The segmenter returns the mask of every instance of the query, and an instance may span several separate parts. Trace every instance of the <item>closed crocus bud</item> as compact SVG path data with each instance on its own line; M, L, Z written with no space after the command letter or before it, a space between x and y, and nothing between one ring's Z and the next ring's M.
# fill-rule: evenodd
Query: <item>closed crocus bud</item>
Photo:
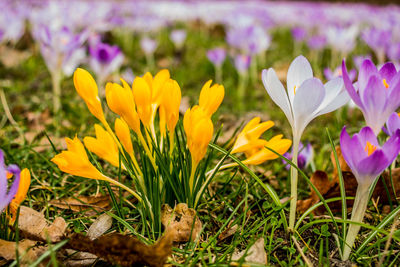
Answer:
M55 163L61 171L74 175L92 179L101 180L107 180L105 176L98 171L89 160L85 149L81 141L77 137L73 138L75 139L65 138L67 145L67 150L60 153L50 160Z
M99 157L107 161L113 165L117 167L119 166L119 152L118 147L111 135L106 131L99 125L95 123L95 130L96 138L92 137L85 137L83 140L85 145L88 150L95 154Z
M181 99L181 90L179 84L174 80L171 79L167 82L166 82L162 100L160 104L160 127L161 131L165 131L165 123L169 132L173 132L177 123L179 119L179 110Z
M206 114L200 106L196 106L191 109L187 110L184 116L184 128L187 138L187 142L190 152L192 156L193 165L197 166L197 165L204 157L206 153L208 145L212 138L213 132L213 125L211 120Z
M115 83L108 83L106 86L106 97L107 103L110 109L115 113L121 116L133 131L134 130L137 134L140 130L140 122L139 117L136 110L132 91L128 84L123 80L121 79L123 86Z
M98 88L96 83L94 79L89 72L81 68L77 68L75 72L73 77L74 85L78 94L82 97L86 104L90 112L98 119L103 123L105 119L103 111L100 100L98 96Z
M153 105L154 105L158 106L162 100L163 90L164 92L166 84L170 79L170 74L168 70L167 69L163 69L157 73L152 81L152 85L150 86L152 93L151 101Z
M210 79L209 81L205 83L201 91L199 99L199 106L204 110L207 115L207 116L211 117L213 113L215 113L218 108L223 100L224 96L224 88L223 86L218 84L213 84L215 85L211 86L212 81Z
M115 131L116 135L121 143L126 152L130 155L133 155L133 149L130 132L129 128L126 122L121 119L117 118L115 121Z
M10 223L16 222L15 221L18 209L20 205L24 200L25 199L31 183L31 176L29 170L26 168L21 171L20 176L20 181L18 189L16 194L14 198L11 202L9 208L10 206L10 211L12 215Z
M141 77L136 77L133 83L132 88L135 103L137 108L137 112L142 123L147 127L149 127L151 119L152 112L151 103L151 89L145 79Z

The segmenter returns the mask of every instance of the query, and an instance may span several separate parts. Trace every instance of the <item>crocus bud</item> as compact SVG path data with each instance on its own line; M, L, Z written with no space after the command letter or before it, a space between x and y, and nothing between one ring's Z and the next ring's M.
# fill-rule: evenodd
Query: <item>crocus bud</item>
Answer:
M149 127L151 119L152 112L151 103L151 90L148 84L144 78L140 77L136 77L133 83L132 87L134 99L137 108L137 112L142 123L147 127Z
M179 119L179 110L181 99L181 90L178 83L174 80L170 79L165 85L165 87L159 111L160 115L160 129L162 132L165 131L165 124L167 127L169 132L173 132L177 123Z
M205 112L207 116L211 117L212 114L217 110L221 103L224 97L224 88L223 86L218 84L213 84L215 85L211 86L212 81L210 79L209 81L205 83L201 91L199 99L199 105Z
M77 68L75 72L73 77L74 85L78 94L82 97L86 104L90 112L98 119L102 122L105 122L105 119L103 111L100 100L98 96L98 88L96 83L90 73L83 69Z
M113 165L117 167L119 166L119 152L118 147L113 138L110 134L99 125L95 123L95 128L96 138L92 137L86 137L83 139L84 143L88 150L95 154L99 157L107 161Z
M124 120L117 118L115 121L115 131L116 135L121 143L126 152L130 155L133 155L133 148L131 139L130 132L129 128L127 124Z
M192 156L192 162L196 165L203 159L206 153L208 145L212 138L213 132L213 125L211 120L203 110L203 109L198 106L196 106L191 109L188 109L185 114L183 123L185 132L187 137L187 142L189 150Z

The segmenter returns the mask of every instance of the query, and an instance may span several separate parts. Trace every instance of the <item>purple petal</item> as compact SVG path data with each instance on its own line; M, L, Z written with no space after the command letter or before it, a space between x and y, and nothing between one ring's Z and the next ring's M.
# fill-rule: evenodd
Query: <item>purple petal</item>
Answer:
M363 146L361 144L357 135L354 135L352 139L348 134L346 130L346 127L343 127L340 137L340 146L343 157L350 168L356 175L357 171L357 167L356 169L357 164L363 156L365 153Z
M371 60L367 59L365 60L364 60L360 69L358 79L359 90L363 90L366 86L369 81L369 77L372 75L377 73L377 69L376 67Z
M342 72L344 84L347 91L351 98L355 103L357 105L362 109L364 108L364 107L361 101L360 97L356 91L349 77L345 63L345 62L343 59L342 66Z
M373 179L375 178L383 172L391 163L391 161L386 157L384 152L381 150L377 150L374 152L369 156L365 158L358 163L356 167L358 174L362 177L370 177ZM359 183L368 182L373 182L371 181L358 181ZM357 179L357 174L356 177Z
M386 157L390 163L389 163L390 165L393 161L398 155L400 151L400 131L398 128L395 133L396 134L393 134L387 142L383 145L381 150L383 151ZM397 113L396 116L398 117Z
M381 74L382 79L386 79L387 83L391 84L390 83L390 82L392 79L397 73L396 68L393 63L389 62L383 65L379 71L380 76Z
M399 115L395 112L393 113L392 113L386 123L388 134L388 135L392 136L396 131L398 129L400 129L400 119Z
M386 105L387 99L387 90L383 84L381 79L376 75L372 75L369 80L361 97L364 104L364 111L371 114L379 114L383 113ZM379 129L380 128L384 125L380 125Z
M377 147L379 147L379 144L376 136L371 128L367 126L367 127L362 128L358 134L359 141L361 144L362 145L366 145L367 141L368 142Z

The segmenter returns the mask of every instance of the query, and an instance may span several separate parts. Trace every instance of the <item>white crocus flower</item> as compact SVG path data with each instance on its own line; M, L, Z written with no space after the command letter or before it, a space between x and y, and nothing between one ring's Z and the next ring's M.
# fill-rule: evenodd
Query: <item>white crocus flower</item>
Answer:
M263 83L268 93L272 99L282 110L285 114L292 128L293 142L293 163L297 165L297 161L298 149L302 133L307 125L315 118L320 115L334 111L348 102L350 98L344 87L342 78L338 77L324 84L319 79L314 78L311 66L307 59L303 56L298 56L290 65L287 75L287 91L278 78L275 71L271 68L263 70L262 75ZM297 170L291 167L291 201L290 208L289 229L293 229L295 218L297 195Z

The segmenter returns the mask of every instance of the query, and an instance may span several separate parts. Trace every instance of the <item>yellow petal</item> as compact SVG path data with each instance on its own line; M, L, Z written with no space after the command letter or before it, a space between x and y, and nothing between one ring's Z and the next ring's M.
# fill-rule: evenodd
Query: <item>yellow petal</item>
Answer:
M133 147L131 139L130 132L129 128L126 122L118 118L115 121L115 131L116 135L123 146L126 152L130 155L134 154L133 153Z

